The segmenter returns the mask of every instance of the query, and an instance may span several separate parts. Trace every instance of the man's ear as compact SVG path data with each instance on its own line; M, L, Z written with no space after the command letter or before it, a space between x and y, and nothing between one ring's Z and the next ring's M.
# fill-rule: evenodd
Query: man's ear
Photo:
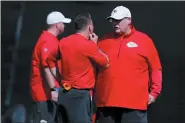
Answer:
M61 24L59 23L58 22L55 26L57 27L55 28L60 28Z
M93 32L91 25L89 25L88 28L90 33L94 33Z
M129 18L131 17L127 18L128 22L127 20L128 24L131 24L131 18Z
M59 28L59 23L58 23L54 26L57 28Z

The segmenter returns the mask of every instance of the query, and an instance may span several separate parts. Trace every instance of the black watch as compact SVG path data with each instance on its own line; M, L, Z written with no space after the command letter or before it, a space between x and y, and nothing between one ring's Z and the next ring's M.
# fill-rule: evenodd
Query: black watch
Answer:
M54 87L49 90L51 91L57 91L56 87Z

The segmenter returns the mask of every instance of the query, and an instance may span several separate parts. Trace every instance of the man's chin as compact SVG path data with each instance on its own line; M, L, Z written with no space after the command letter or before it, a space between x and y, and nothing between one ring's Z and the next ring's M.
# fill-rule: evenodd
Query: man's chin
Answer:
M115 33L120 35L121 34L120 30L115 30Z

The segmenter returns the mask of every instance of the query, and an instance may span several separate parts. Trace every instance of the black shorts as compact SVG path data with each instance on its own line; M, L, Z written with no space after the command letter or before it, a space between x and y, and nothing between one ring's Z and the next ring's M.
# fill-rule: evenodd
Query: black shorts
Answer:
M72 89L68 91L65 91L62 87L59 93L59 97L57 111L57 118L56 116L57 123L91 123L92 121L92 99L90 95L90 90L84 90Z
M147 111L143 110L145 111L139 110L135 110L123 108L106 107L102 108L98 108L96 116L96 123L148 123L147 118Z
M47 123L56 123L54 122L55 118L57 105L54 101L46 101L42 102L34 102L31 111L29 118L29 123L40 123L42 121L47 121Z

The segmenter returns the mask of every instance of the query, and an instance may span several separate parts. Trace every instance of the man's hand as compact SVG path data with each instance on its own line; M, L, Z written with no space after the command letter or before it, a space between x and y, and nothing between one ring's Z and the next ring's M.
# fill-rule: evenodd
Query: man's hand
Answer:
M90 34L90 40L91 40L95 43L97 44L98 38L98 37L95 33L91 33L93 34Z
M54 102L58 102L58 92L56 91L51 91L51 100L56 101Z
M154 102L155 102L155 98L150 94L149 95L148 105L149 105Z

